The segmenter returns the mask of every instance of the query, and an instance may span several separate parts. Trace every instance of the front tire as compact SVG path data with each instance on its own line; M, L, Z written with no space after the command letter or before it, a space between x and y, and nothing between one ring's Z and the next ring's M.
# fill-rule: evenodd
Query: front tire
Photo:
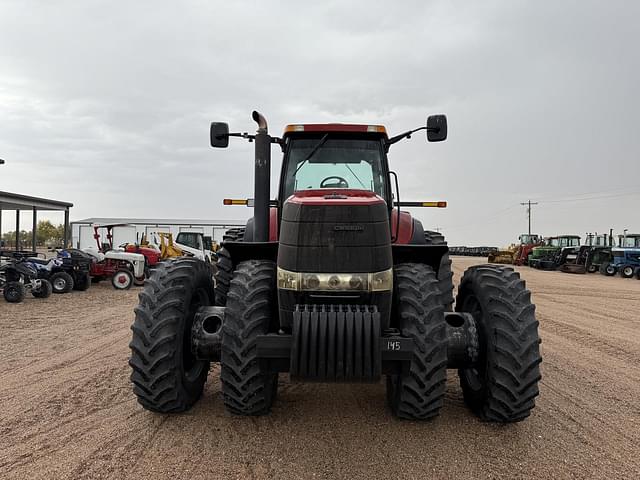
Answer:
M231 413L241 415L262 415L269 412L276 397L278 373L264 373L261 369L257 355L257 336L268 333L275 322L275 312L277 307L275 265L273 261L259 260L251 260L239 263L233 274L228 293L222 339L221 370L222 393L225 406Z
M444 402L447 362L446 326L443 307L438 286L439 282L431 267L421 264L398 264L394 268L394 314L398 320L401 334L414 340L414 350L408 371L387 376L387 398L393 414L400 418L415 420L427 420L437 416Z
M51 283L53 289L53 293L57 294L68 293L73 289L74 285L74 281L71 275L64 271L60 271L53 274L49 280Z
M40 280L40 284L39 288L31 290L33 297L45 299L51 296L53 290L52 283L45 279Z
M10 281L5 284L3 291L3 295L7 303L19 303L23 301L26 293L24 285L20 282L14 281Z
M477 367L458 370L465 402L482 420L506 423L520 421L528 417L535 404L535 397L539 394L538 383L541 377L539 365L542 361L539 350L538 322L535 317L535 306L531 304L530 291L525 288L525 283L512 268L492 266L478 266L467 269L460 284L456 301L456 311L471 313L477 325L480 347L480 355Z
M617 267L609 263L605 263L604 267L601 267L601 274L603 271L606 276L614 276L617 272Z
M134 282L134 278L132 274L129 270L121 269L117 270L111 278L111 282L113 287L118 290L129 290Z
M191 330L195 313L199 307L213 305L213 284L208 266L200 260L180 257L162 262L151 274L139 296L139 303L135 310L135 319L132 326L131 355L129 363L132 369L131 380L137 400L145 409L159 413L182 412L187 410L201 397L209 368L209 362L196 359L191 351Z

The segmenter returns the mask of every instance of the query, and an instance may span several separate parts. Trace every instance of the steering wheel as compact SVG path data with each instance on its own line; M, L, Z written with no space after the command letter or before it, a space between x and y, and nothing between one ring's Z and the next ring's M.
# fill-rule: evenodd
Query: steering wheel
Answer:
M329 176L322 180L320 184L320 188L349 188L348 182L343 177L337 176ZM338 182L330 183L328 182L332 180L336 180Z

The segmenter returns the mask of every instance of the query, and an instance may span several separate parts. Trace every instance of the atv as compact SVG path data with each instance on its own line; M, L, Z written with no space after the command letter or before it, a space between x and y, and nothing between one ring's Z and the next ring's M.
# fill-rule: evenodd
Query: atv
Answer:
M56 258L50 258L28 257L24 261L32 266L37 271L37 278L47 280L51 283L53 293L57 294L68 293L73 289L74 285L73 277L63 268L63 260Z
M38 273L32 264L21 259L15 258L0 257L0 288L6 301L10 303L19 303L23 301L27 291L30 291L33 296L37 298L48 298L52 292L52 285L47 279L38 279Z

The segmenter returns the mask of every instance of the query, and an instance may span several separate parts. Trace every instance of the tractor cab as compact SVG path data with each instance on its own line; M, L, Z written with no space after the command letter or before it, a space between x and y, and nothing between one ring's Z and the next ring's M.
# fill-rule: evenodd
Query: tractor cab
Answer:
M579 247L581 239L579 236L571 235L567 235L563 236L555 237L550 237L545 240L545 246L549 247L558 248L575 247Z
M376 125L319 124L321 125L288 125L283 136L285 152L282 170L279 197L284 201L297 192L316 189L321 190L339 190L342 195L350 190L363 190L371 192L384 199L388 206L393 206L387 160L384 144L388 139L385 127Z
M538 244L541 242L542 238L540 235L536 234L520 234L519 239L520 245L531 245Z
M640 248L640 234L628 234L624 235L619 235L618 244L619 248Z
M611 247L612 236L605 234L595 234L589 233L586 237L585 242L585 246L592 247Z

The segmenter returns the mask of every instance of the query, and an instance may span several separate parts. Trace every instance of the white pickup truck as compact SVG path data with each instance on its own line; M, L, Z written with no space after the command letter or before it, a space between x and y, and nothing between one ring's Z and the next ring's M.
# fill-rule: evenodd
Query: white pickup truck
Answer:
M178 247L184 251L190 253L196 257L208 263L213 263L213 258L214 254L211 249L212 245L211 241L211 237L205 237L202 233L196 232L179 232L174 243Z

